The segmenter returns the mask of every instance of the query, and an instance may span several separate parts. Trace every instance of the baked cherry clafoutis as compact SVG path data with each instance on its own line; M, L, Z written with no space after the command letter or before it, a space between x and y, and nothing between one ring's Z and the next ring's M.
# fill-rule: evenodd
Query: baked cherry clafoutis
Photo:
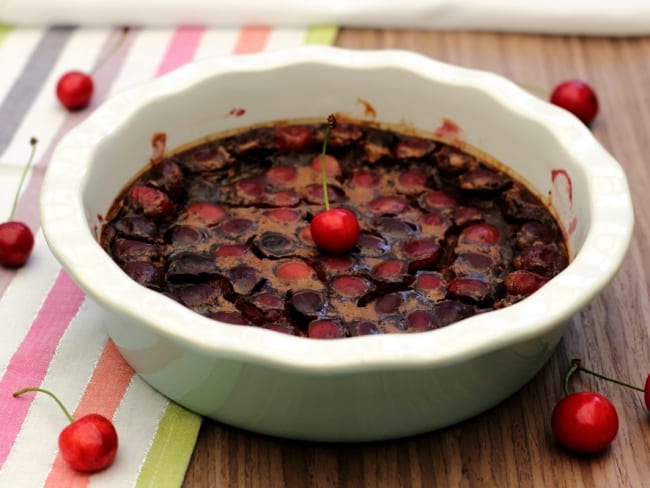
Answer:
M357 122L339 123L331 132L326 158L327 190L331 204L353 211L362 229L356 247L345 255L328 255L317 248L310 236L310 220L324 207L320 152L326 124L272 124L214 138L166 156L160 156L119 195L108 212L101 233L101 245L132 279L177 301L200 314L228 323L262 327L306 337L344 337L368 334L418 332L442 327L467 317L512 304L531 294L567 266L569 260L564 236L553 215L537 195L498 166L456 147L436 140Z

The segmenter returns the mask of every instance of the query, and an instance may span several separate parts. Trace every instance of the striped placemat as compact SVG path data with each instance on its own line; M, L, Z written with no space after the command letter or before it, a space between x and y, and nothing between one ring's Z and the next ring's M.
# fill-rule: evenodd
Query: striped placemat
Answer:
M333 44L337 30L331 26L289 29L250 27L227 29L185 28L129 29L117 50L94 72L95 92L91 106L81 112L67 113L54 97L57 78L72 68L90 72L123 34L123 28L20 28L0 27L0 66L4 66L0 82L0 222L8 219L12 202L31 149L30 138L38 138L35 162L22 191L14 220L26 222L35 233L36 242L31 259L18 271L0 267L0 480L1 487L180 487L201 425L200 417L167 400L144 383L125 362L103 329L100 308L83 294L50 253L40 230L38 199L43 176L54 148L65 133L86 118L103 99L125 88L163 74L194 59L277 49L308 43ZM105 471L91 475L76 472L69 468L58 454L57 437L67 421L54 402L44 395L27 394L17 399L11 395L16 389L34 385L54 391L75 417L94 412L112 418L119 435L120 445L115 463Z

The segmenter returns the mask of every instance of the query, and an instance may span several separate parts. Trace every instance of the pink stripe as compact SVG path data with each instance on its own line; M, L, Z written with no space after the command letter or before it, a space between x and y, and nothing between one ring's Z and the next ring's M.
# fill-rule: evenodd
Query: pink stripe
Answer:
M192 59L195 53L199 43L205 31L204 27L182 27L176 31L169 44L166 52L156 74L158 76L162 75L186 63Z
M0 382L0 409L3 413L3 426L0 430L0 468L4 463L16 437L25 419L33 397L12 398L13 392L24 387L40 386L47 372L51 359L62 336L72 319L77 313L84 299L84 294L64 271L61 271L31 326L30 330L13 356L5 373Z
M244 54L258 52L263 50L267 42L271 32L271 27L257 26L255 27L244 27L240 32L233 50L233 54Z

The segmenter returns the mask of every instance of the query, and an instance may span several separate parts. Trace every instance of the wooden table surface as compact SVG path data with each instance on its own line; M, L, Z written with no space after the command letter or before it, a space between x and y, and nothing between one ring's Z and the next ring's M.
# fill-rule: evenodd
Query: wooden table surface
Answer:
M463 66L494 71L523 84L548 88L565 79L576 77L590 82L599 95L601 111L591 128L596 138L620 161L628 176L635 208L636 225L630 250L617 277L590 305L573 319L552 359L528 385L501 404L475 418L449 428L408 439L362 444L319 444L283 440L246 432L205 419L183 487L193 487L459 487L635 487L650 486L650 419L640 393L581 374L572 384L575 389L595 389L607 395L617 407L620 423L619 435L608 450L597 456L576 456L557 447L551 436L549 419L554 405L561 396L563 376L572 358L581 358L585 365L642 386L650 369L649 317L650 231L650 38L591 38L481 33L342 29L336 42L339 46L362 49L398 48L411 50Z

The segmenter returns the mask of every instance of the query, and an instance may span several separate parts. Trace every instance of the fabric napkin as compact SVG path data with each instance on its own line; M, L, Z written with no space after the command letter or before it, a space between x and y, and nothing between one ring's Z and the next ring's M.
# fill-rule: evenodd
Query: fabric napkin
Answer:
M3 68L0 90L0 222L9 219L10 208L31 149L29 142L33 136L38 139L35 163L22 190L15 218L27 223L35 233L36 245L27 265L17 270L0 268L0 487L140 487L173 488L181 485L198 434L201 418L161 396L133 373L103 329L100 308L85 296L49 252L40 229L38 199L42 179L54 147L64 134L87 117L104 98L127 87L161 75L193 59L276 49L308 43L332 44L337 32L335 27L291 28L249 27L224 29L198 28L130 28L125 34L122 28L101 27L20 28L0 27L0 64ZM12 392L27 386L46 388L56 393L75 417L96 411L112 419L118 432L120 445L114 465L102 472L90 475L73 472L58 455L57 437L68 422L59 408L47 395L29 393L14 399ZM95 92L91 106L80 112L69 113L57 103L54 86L61 74L72 69L91 71L101 59L108 59L94 72Z
M221 27L262 24L266 25L300 27L316 23L332 23L343 26L362 26L378 28L449 29L485 30L598 35L644 35L650 33L650 2L646 0L618 0L614 3L607 0L340 0L315 1L295 0L186 0L182 2L170 0L0 0L0 20L27 25L52 24L96 25L137 23L149 26L200 24Z

